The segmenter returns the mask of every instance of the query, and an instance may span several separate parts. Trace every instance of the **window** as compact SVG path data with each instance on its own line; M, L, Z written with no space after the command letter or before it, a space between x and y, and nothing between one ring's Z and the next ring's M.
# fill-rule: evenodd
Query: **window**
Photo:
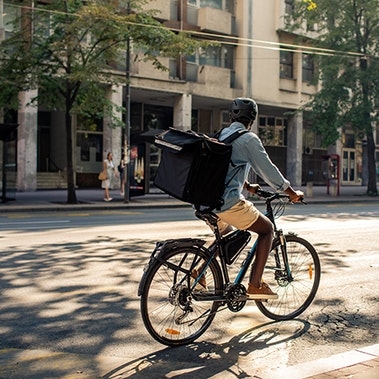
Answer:
M208 7L218 9L223 9L223 0L188 0L188 4L190 4L195 6L199 8L202 7Z
M47 38L53 34L53 20L54 16L49 12L46 11L46 6L51 4L51 1L47 0L42 0L37 2L36 8L40 8L40 11L37 10L33 15L33 33L38 36L42 38Z
M103 158L102 156L103 144L103 119L98 119L90 118L78 115L77 120L77 137L76 146L80 148L80 161L87 162L94 161L101 162Z
M43 12L38 12L37 15L34 20L34 34L42 38L44 37L45 38L49 37L52 33L51 26L51 15L47 13Z
M260 138L265 146L287 146L287 119L279 117L272 117L260 116L259 118L258 133Z
M154 129L159 130L163 130L167 129L172 126L173 114L173 110L171 107L151 105L146 103L143 108L143 129L145 131Z
M8 38L14 33L16 29L16 25L15 24L19 15L19 8L11 5L4 4L3 13L0 17L3 17L3 22L5 34L5 38L7 39Z
M303 54L302 57L302 81L305 82L311 82L313 78L314 72L314 66L312 56L308 54Z
M207 7L216 9L225 10L231 13L234 13L234 0L188 0L188 4L198 8L203 7Z
M291 15L293 14L294 6L294 1L292 0L285 0L285 14L287 15Z
M294 53L290 51L281 48L280 53L280 78L293 78L293 59Z
M234 49L232 46L224 46L211 46L205 49L200 47L197 52L193 55L187 57L187 62L194 63L200 65L206 65L220 67L224 68L233 69L233 65Z
M321 149L322 147L321 139L321 135L317 134L316 133L312 128L312 125L309 123L305 123L303 127L303 144L304 154L313 154L314 149Z

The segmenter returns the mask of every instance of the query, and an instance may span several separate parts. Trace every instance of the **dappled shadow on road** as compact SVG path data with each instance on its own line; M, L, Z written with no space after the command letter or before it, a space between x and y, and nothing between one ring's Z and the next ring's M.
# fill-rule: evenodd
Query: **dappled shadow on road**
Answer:
M220 314L203 337L213 342L195 342L187 346L176 348L163 348L147 355L146 346L151 350L151 340L141 323L137 290L143 267L155 245L154 240L130 239L126 240L104 235L79 242L55 243L38 243L30 247L18 247L16 242L5 251L0 252L0 349L43 349L51 351L93 355L95 360L100 354L128 357L133 349L133 357L105 373L94 363L94 370L102 374L107 379L158 377L182 378L207 377L228 371L231 377L242 378L251 376L253 372L246 372L246 362L251 361L255 351L262 351L264 356L271 348L284 349L287 343L300 337L314 339L322 343L329 340L343 343L349 339L355 339L359 345L366 345L368 340L372 339L373 327L379 321L369 316L368 309L364 305L379 301L378 297L371 292L354 307L343 297L329 297L322 293L318 294L308 312L313 312L307 319L263 324L249 329L225 342L225 329L228 324ZM320 253L323 274L351 268L351 262L345 260L353 250L337 252L335 244L321 243L315 246ZM61 378L61 367L33 364L33 378ZM254 361L249 363L251 367L262 367L254 355ZM228 311L228 320L235 316Z
M19 248L16 243L0 253L0 328L2 336L0 340L0 348L47 349L54 351L67 351L79 353L97 354L107 346L120 343L126 329L129 335L136 331L134 320L139 314L137 291L138 282L142 274L142 269L155 243L154 241L129 239L128 241L104 236L78 243L36 244L29 248Z
M232 377L241 378L252 377L253 372L245 370L246 366L240 361L252 359L248 356L255 351L268 349L277 345L283 345L299 337L308 331L310 326L308 322L299 319L285 322L271 322L249 329L224 343L204 342L196 342L180 347L163 349L156 352L125 363L102 376L103 379L144 378L192 378L196 377L203 378L216 376L221 373L223 378L228 372ZM259 367L256 361L254 367ZM254 364L246 365L251 368Z
M331 243L315 243L314 245L320 257L322 272L320 286L317 294L310 308L312 324L309 337L318 340L320 344L327 344L331 341L335 344L347 344L353 341L358 346L364 346L378 339L379 312L372 316L373 304L379 303L379 293L377 289L377 284L368 282L364 275L359 279L353 278L360 272L356 268L359 257L354 256L362 251L357 248L365 246L359 240L351 240L348 249L344 243L345 248L338 249L340 244L338 240ZM367 270L375 270L375 266L371 266L368 258L367 263ZM337 283L341 283L336 292L340 292L340 296L335 294ZM356 287L357 283L367 290L363 291ZM324 278L328 279L325 284Z
M213 342L195 342L186 346L158 350L152 354L145 355L133 360L128 361L103 375L103 379L150 378L201 378L210 377L243 378L260 377L259 374L264 370L281 368L286 366L290 360L289 356L293 354L289 346L298 338L312 339L314 344L327 345L335 347L339 344L343 345L349 339L358 337L355 343L359 346L363 346L373 339L370 331L373 324L377 325L378 320L363 314L359 315L352 310L346 310L345 314L333 313L329 315L320 312L313 320L309 321L298 319L281 322L272 322L252 328L226 342L221 343ZM364 327L366 332L355 335L350 329ZM333 306L340 307L344 302L340 299L331 299ZM286 349L285 360L281 360L281 356ZM269 360L270 366L266 367ZM272 359L266 359L271 355ZM323 326L317 323L321 322Z
M352 253L356 253L358 250L351 249L343 251L335 249L336 244L326 243L314 243L313 245L317 252L319 256L321 263L321 268L322 274L326 274L333 271L337 268L341 270L351 267L351 262L348 262L346 258L348 258Z

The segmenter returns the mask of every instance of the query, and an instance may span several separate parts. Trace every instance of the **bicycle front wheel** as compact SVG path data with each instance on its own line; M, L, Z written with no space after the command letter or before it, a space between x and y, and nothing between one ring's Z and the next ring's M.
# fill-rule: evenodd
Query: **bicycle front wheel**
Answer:
M260 311L267 317L274 320L287 320L295 318L305 311L314 299L319 285L321 273L321 268L319 258L313 246L307 241L295 235L286 235L286 254L288 258L289 273L285 267L281 245L279 240L275 240L266 265L264 279L271 289L278 294L279 298L275 300L259 301L255 302Z
M217 261L211 260L201 281L204 285L204 277L206 284L206 289L193 282L197 278L192 278L194 269L200 271L210 257L205 251L192 247L180 247L168 251L161 255L148 271L141 299L141 315L146 328L150 335L160 343L170 346L184 345L194 341L205 332L212 322L219 304L212 299L206 300L205 294L213 295L222 293L222 275ZM205 296L196 296L196 294Z

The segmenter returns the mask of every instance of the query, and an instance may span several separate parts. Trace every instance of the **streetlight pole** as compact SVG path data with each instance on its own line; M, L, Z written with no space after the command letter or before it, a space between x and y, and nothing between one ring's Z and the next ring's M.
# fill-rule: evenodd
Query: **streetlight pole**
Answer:
M130 37L128 34L126 44L126 82L125 101L126 113L125 136L125 147L126 167L125 178L124 201L125 203L129 203L130 199L130 172L131 168L130 155L130 102ZM128 2L127 9L127 14L130 15L130 2Z

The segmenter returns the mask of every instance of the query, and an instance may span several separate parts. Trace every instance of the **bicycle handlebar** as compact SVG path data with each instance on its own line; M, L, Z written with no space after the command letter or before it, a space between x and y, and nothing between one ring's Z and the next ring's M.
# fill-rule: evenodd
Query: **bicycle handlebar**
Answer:
M257 196L258 196L265 199L270 202L276 199L288 199L289 201L289 195L282 193L267 191L262 189L258 189L256 192ZM306 203L303 198L300 201L301 203L306 204Z
M265 199L268 214L271 214L272 217L274 217L271 202L277 199L285 199L289 200L289 195L285 193L281 193L277 192L267 191L260 188L254 193L258 196ZM214 212L214 208L208 208L202 209L199 207L195 207L196 211L195 212L196 217L202 220L207 222L212 225L217 225L218 216ZM304 204L308 204L302 199L299 201ZM272 219L273 223L275 221Z
M258 189L256 192L256 193L259 197L271 200L282 198L288 198L289 200L289 195L282 193L273 192L264 190L262 189Z
M213 213L215 209L211 207L202 209L199 207L195 207L196 211L195 212L196 217L205 221L207 221L211 224L213 224L217 223L217 216ZM268 191L261 189L259 189L254 193L258 196L265 199L267 204L277 199L285 199L289 200L289 195L282 193ZM301 198L301 203L306 204L308 204L302 199Z

